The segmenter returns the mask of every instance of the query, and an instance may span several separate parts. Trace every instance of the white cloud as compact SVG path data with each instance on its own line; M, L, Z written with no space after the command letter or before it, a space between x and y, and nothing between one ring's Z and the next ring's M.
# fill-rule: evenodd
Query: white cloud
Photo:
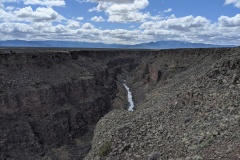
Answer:
M11 13L4 11L6 10L0 9L0 20L3 20L4 22L11 21L15 19L16 19L14 15Z
M1 33L6 34L14 35L15 36L19 36L19 34L26 34L33 33L34 31L32 27L26 24L20 23L11 23L7 22L5 23L1 23L0 26Z
M158 21L152 21L144 23L140 26L140 28L145 29L166 29L182 31L190 30L192 28L198 28L203 27L210 24L210 21L208 20L204 17L199 16L195 17L191 16L187 16L185 17L175 18L170 18L166 20Z
M108 17L108 22L126 23L131 22L143 22L149 19L154 20L160 20L161 18L161 16L160 15L150 16L152 15L148 12L142 12L141 10L145 9L149 4L148 0L126 0L122 1L118 0L119 1L113 0L89 0L92 2L98 2L98 5L95 7L88 10L90 12L95 12L93 11L101 12L105 12ZM173 10L169 8L166 12L169 12Z
M218 20L221 26L228 27L233 27L240 26L240 14L235 15L234 17L222 16L218 18Z
M66 19L49 6L36 8L31 7L19 8L8 6L0 10L0 32L1 40L14 39L19 39L19 37L25 40L57 40L74 41L97 42L112 43L129 44L133 44L152 41L167 40L176 40L194 42L200 42L218 44L240 44L240 35L238 33L240 29L240 13L232 17L224 16L220 16L217 22L212 22L205 17L197 16L195 17L191 15L183 17L177 17L172 14L171 16L167 17L160 14L155 16L150 15L150 13L141 11L148 5L148 0L122 1L116 1L112 0L104 1L97 0L94 2L98 3L93 11L105 12L107 16L106 23L111 22L119 22L123 23L134 22L142 22L139 24L129 23L128 29L102 29L90 23L81 24L83 23L79 22L85 18L81 17ZM104 18L96 16L90 20L100 21ZM164 12L171 10L169 9Z
M14 2L18 3L22 0L1 0L0 4L1 3L13 3Z
M103 11L109 16L108 21L111 22L125 23L128 22L142 22L146 20L148 18L150 18L150 14L141 12L141 10L147 7L149 3L148 0L126 0L122 1L118 0L94 0L94 2L98 2L98 3L97 7L91 8L89 11L89 12L98 11L98 12Z
M235 7L240 8L240 0L226 0L225 3L225 5L234 4Z
M11 11L15 9L15 7L13 6L7 6L6 9L7 11Z
M85 29L95 29L95 27L93 25L89 23L84 23L86 24L83 24L82 28Z
M95 2L99 3L104 2L110 3L121 4L125 4L132 3L136 0L86 0L89 2L90 1L91 2Z
M75 19L80 21L84 19L84 17L78 17Z
M191 16L182 17L176 18L178 17L173 16L164 20L158 21L152 21L144 22L140 27L144 35L146 35L147 39L152 41L165 40L176 40L194 42L206 43L219 44L235 44L240 45L240 35L235 34L239 32L240 28L239 22L235 20L239 16L231 17L219 17L219 22L213 23L209 20L204 17L199 16L195 17Z
M109 7L109 11L110 10L114 12L129 11L134 11L143 9L148 6L149 3L148 0L134 0L136 1L132 1L132 3L123 3L119 4L114 3Z
M37 11L33 11L31 7L32 6L30 6L14 11L14 13L15 13L17 17L22 18L28 20L28 19L31 20L39 22L40 21L52 21L57 19L58 15L58 13L51 8L46 8L40 7L35 10Z
M29 7L22 8L16 11L15 10L15 14L19 17L23 18L30 17L34 11L33 11L31 6L27 6Z
M19 37L26 40L55 40L76 41L95 42L114 43L129 44L133 44L152 41L167 40L176 40L194 42L199 42L219 44L227 43L232 44L240 44L240 35L236 34L239 31L240 27L223 27L217 23L212 23L204 17L200 17L186 16L187 17L171 18L165 20L144 22L140 29L133 29L129 30L125 29L112 29L114 30L106 29L98 29L90 23L85 23L80 27L78 21L69 20L65 23L55 25L49 21L34 22L30 23L18 22L10 22L0 23L0 33L2 40L7 39L19 39ZM189 28L190 29L184 29L184 27Z
M143 22L146 20L144 19L150 18L150 14L148 13L142 14L144 13L136 12L131 12L127 13L115 14L110 14L108 21L111 22L125 23L130 22Z
M36 5L51 6L65 6L65 1L63 0L24 0L24 4L27 5Z
M74 29L75 28L79 28L80 26L79 22L77 21L72 20L68 20L67 27L70 28Z
M46 22L36 22L31 25L33 28L39 31L43 30L45 28L51 28L52 27L52 23L48 21L44 21Z
M104 3L100 3L96 6L98 7L96 7L89 9L89 12L97 11L98 12L107 10L109 6L110 8L111 4L107 3L102 2Z
M65 5L65 0L1 0L0 4L1 3L18 3L23 2L23 4L28 5L36 5L51 6L65 6L66 4Z
M64 25L60 24L57 25L53 28L55 29L54 33L66 33L67 31L66 27Z
M100 16L95 16L91 18L91 21L97 22L101 22L106 21Z
M167 13L172 11L172 9L170 8L167 9L162 12Z

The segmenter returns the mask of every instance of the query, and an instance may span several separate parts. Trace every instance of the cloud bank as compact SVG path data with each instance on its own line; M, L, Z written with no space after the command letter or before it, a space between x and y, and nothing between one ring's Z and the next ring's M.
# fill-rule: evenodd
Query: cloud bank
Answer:
M153 41L168 40L174 40L218 44L240 44L240 35L238 34L240 29L240 13L233 16L220 16L216 22L213 22L205 17L189 15L188 16L178 17L173 14L170 16L157 15L153 16L149 13L142 10L149 5L148 0L88 0L83 3L87 3L91 2L97 5L93 8L89 8L89 12L96 13L96 15L88 19L80 15L77 17L65 17L56 11L54 7L62 7L66 6L65 0L28 0L24 1L4 0L0 2L0 34L1 40L21 39L24 40L60 40L71 41L94 42L114 43L125 44L135 44ZM113 29L101 29L100 27L96 27L98 23L103 24L110 25L113 23L129 24L130 27ZM233 4L237 7L239 0L226 0L225 4ZM7 5L10 3L20 3L24 5L24 7L19 8ZM172 12L171 8L162 11L161 13ZM99 11L105 14L104 18L98 15Z
M235 7L240 8L240 0L226 0L225 3L225 5L233 4Z

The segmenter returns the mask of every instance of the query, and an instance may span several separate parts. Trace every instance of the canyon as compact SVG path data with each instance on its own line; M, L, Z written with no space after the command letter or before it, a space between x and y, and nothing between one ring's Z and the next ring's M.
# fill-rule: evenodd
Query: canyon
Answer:
M8 160L12 159L61 160L73 159L98 160L147 159L151 160L164 159L240 159L239 149L240 145L240 114L239 110L240 76L240 47L235 48L183 49L157 50L97 49L31 48L0 48L0 159ZM124 85L124 79L132 93L134 104L134 111L129 111L128 91Z

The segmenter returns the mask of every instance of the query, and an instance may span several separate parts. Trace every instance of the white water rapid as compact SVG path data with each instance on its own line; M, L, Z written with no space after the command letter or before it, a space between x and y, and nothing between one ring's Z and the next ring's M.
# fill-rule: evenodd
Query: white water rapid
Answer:
M126 85L126 81L125 80L123 84L126 89L128 93L128 98L129 106L128 110L131 111L133 111L134 106L133 97L132 99L132 94L129 87Z

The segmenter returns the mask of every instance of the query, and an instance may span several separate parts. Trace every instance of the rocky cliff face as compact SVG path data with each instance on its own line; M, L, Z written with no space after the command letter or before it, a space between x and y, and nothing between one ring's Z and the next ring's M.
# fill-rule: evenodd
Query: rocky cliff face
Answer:
M83 51L55 50L18 50L16 51L2 50L0 54L0 127L1 131L0 136L0 159L45 159L49 158L54 159L82 159L91 147L91 140L92 128L102 116L109 112L118 91L117 86L117 76L125 71L133 69L137 64L138 56L129 55L120 53L113 55L108 51L93 51L87 50Z
M133 94L137 103L135 112L129 112L122 110L115 110L109 113L100 120L97 125L94 134L91 152L84 158L87 160L102 159L132 159L136 160L141 159L155 160L166 159L187 159L191 160L212 159L240 159L239 149L240 145L240 132L239 91L239 64L240 51L238 47L233 49L198 49L170 50L160 51L157 53L152 53L142 59L138 68L133 72L129 82L134 90Z

